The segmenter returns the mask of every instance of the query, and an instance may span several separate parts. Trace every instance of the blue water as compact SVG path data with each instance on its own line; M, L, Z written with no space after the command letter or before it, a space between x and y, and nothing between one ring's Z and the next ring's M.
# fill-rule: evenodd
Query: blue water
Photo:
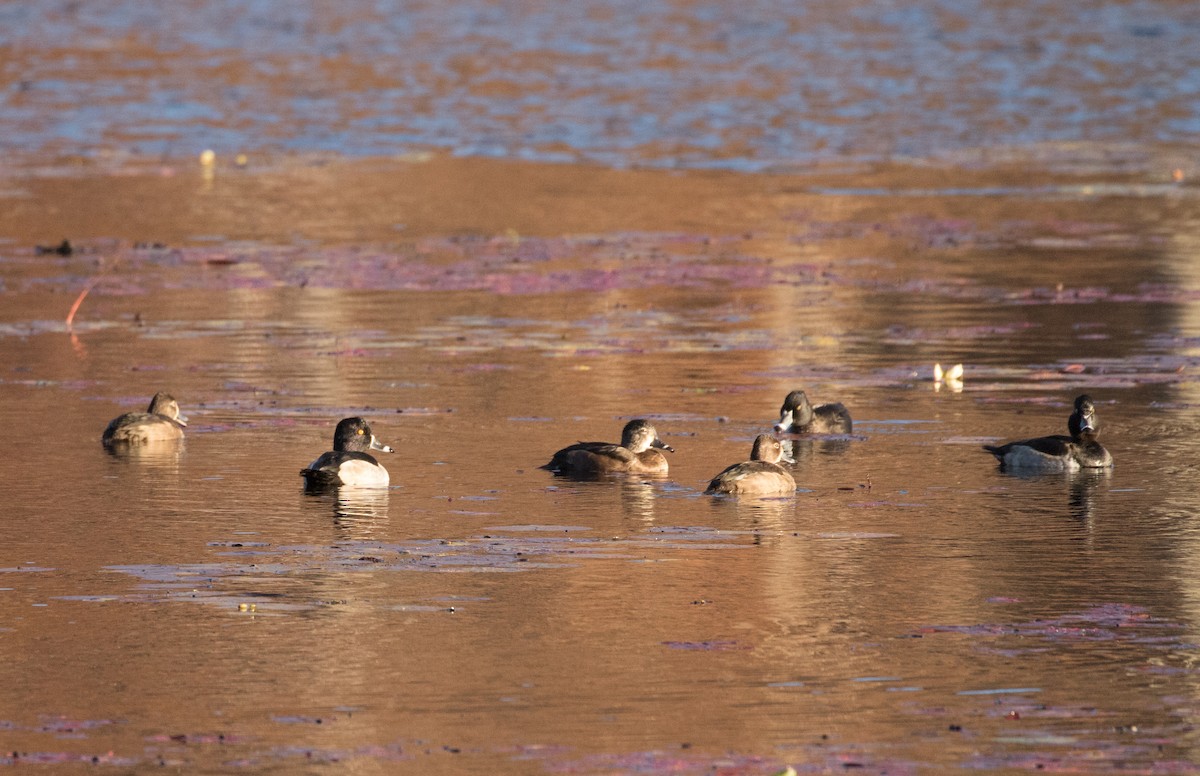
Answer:
M86 3L32 2L0 6L0 153L28 157L48 154L189 156L209 147L221 154L285 152L371 156L433 151L462 155L635 166L760 169L834 159L908 159L1084 143L1135 154L1153 145L1194 147L1200 128L1200 7L1188 2L1137 0L1128 3L965 0L675 3L658 0L582 0L575 2L289 2L206 0L153 4L132 0L90 0Z

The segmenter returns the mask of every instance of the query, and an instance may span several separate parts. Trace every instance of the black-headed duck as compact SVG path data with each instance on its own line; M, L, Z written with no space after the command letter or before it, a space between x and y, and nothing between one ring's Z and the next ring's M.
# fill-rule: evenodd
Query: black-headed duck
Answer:
M183 439L183 429L187 424L187 418L181 414L177 401L169 393L159 392L153 396L146 412L133 412L124 414L112 420L103 433L102 441L105 446L126 445L140 445Z
M621 444L598 442L580 442L556 452L549 463L541 467L557 473L572 474L592 474L616 472L651 474L665 474L668 470L668 461L658 450L675 451L660 440L652 424L642 419L634 419L623 428Z
M852 422L850 414L844 405L838 402L827 403L814 407L803 390L794 390L786 396L780 411L780 418L775 427L777 431L785 433L848 434L852 432Z
M777 495L793 494L797 488L793 476L778 463L784 457L781 442L769 435L763 434L754 439L750 460L730 466L712 479L706 491L710 494Z
M1067 421L1070 436L1054 435L1012 442L998 446L985 445L984 449L993 454L998 460L1002 470L1037 471L1051 472L1058 471L1077 471L1081 469L1100 469L1113 467L1113 460L1110 454L1096 439L1100 429L1099 420L1093 400L1087 394L1076 397L1074 404L1074 410Z
M382 443L374 436L367 421L360 417L351 417L340 421L335 430L332 451L324 453L300 472L309 487L351 486L370 487L388 487L390 479L387 471L367 450L394 452L392 448Z

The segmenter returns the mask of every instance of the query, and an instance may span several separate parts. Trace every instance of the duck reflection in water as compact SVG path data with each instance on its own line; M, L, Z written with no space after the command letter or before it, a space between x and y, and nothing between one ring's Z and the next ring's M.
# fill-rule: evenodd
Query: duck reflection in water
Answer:
M656 496L655 485L641 478L623 478L620 484L620 498L623 511L626 516L647 526L652 526L655 521L655 514Z
M112 458L145 467L177 472L183 457L185 446L182 440L171 440L148 442L134 445L126 444L105 445L105 450Z
M1072 472L1084 469L1107 469L1113 466L1112 455L1096 440L1100 430L1100 424L1093 400L1085 394L1077 397L1074 402L1074 409L1068 420L1069 436L1054 435L1013 442L998 446L985 445L984 449L993 454L999 462L1002 471L1017 472Z
M847 436L805 436L779 439L782 451L781 463L793 465L811 460L817 455L839 455L844 453L849 449L852 437Z
M385 488L335 487L318 488L306 487L304 491L307 497L322 502L331 509L334 527L340 539L357 540L372 538L378 529L387 523L389 512L389 490Z
M1051 471L1031 469L1015 469L1005 472L1006 476L1013 477L1029 483L1036 483L1056 493L1065 485L1067 513L1071 517L1089 525L1095 516L1099 500L1098 495L1102 490L1101 486L1107 485L1112 475L1112 469L1107 467L1085 468L1073 471ZM1055 505L1053 511L1059 513L1059 508ZM1044 496L1048 499L1053 493Z
M1094 516L1097 504L1097 493L1101 484L1107 484L1112 472L1112 468L1092 468L1082 470L1068 475L1068 508L1071 516L1085 522L1090 522Z
M796 506L793 499L782 497L731 500L739 523L739 527L748 528L753 531L753 544L760 545L767 541L771 541L772 537L791 526L796 514ZM714 503L722 500L713 499Z

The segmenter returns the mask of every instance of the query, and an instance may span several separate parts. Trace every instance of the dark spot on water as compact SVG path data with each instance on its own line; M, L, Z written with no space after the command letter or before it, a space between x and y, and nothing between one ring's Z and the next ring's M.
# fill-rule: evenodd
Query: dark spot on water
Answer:
M1161 37L1165 31L1164 27L1160 25L1135 25L1130 28L1130 33L1137 37L1154 38Z
M65 238L62 242L54 246L47 246L39 245L35 246L35 255L43 255L52 254L67 257L72 255L75 251L71 243Z

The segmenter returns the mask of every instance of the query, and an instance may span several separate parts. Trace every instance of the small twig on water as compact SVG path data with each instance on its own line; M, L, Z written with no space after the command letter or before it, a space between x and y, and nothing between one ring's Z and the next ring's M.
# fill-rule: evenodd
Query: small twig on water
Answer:
M96 282L93 278L80 293L72 305L66 318L66 325L68 328L72 327L73 319L82 303Z

